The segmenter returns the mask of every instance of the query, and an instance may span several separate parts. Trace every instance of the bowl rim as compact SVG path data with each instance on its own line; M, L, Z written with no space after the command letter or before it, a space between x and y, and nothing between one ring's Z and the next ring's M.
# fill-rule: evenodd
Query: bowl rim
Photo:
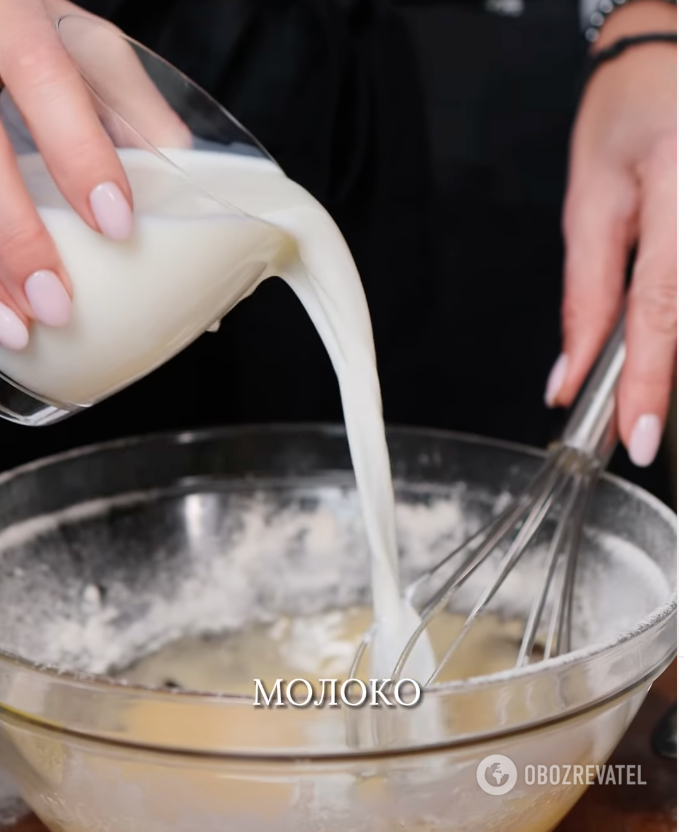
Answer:
M305 432L340 438L347 435L343 424L318 422L286 423L277 422L146 433L93 443L34 460L0 474L0 504L3 487L22 476L88 456L157 443L188 444L257 433L300 435ZM611 652L666 621L677 612L677 593L676 588L668 598L632 627L613 636L543 662L464 680L438 683L423 692L426 697L480 692L508 681L534 678L553 670L580 664ZM254 701L249 695L185 690L168 690L43 665L0 649L0 664L8 664L43 678L49 677L63 685L72 686L94 693L107 691L110 696L119 693L150 701L202 704L207 703L241 706ZM541 459L546 451L519 443L485 437L475 434L437 429L387 424L387 436L409 436L446 440L473 445L482 445ZM461 741L452 737L443 744L400 749L338 753L295 753L284 749L282 753L217 753L222 758L273 760L312 757L316 760L419 753L441 747L454 747L473 744L493 735L489 733L483 736L467 736ZM541 718L538 722L496 733L497 738L571 718L587 710L602 706L656 677L661 673L677 653L674 645L668 658L637 679L591 704L569 709L559 716ZM604 473L601 478L628 494L645 502L677 533L677 517L674 511L644 489L612 474ZM49 723L7 708L0 702L0 711L12 712L13 716L35 722L50 730ZM144 748L145 744L98 735L97 741ZM147 749L178 753L194 753L189 750L155 746ZM63 726L58 730L91 739L96 737Z

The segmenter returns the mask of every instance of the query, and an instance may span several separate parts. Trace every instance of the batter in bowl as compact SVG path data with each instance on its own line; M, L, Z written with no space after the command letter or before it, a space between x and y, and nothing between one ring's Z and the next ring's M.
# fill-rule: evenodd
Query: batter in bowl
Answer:
M123 671L118 677L127 682L151 687L254 695L255 679L259 679L269 691L278 679L305 679L311 683L318 698L320 685L315 684L325 677L345 680L361 638L373 621L372 610L366 607L356 607L345 610L336 610L313 616L282 617L271 624L253 625L244 631L209 637L191 637L175 641ZM449 681L488 675L514 666L517 658L522 628L518 621L505 621L490 613L477 620L468 636L451 658L441 678ZM439 656L444 653L465 623L465 615L443 612L430 627L431 642Z

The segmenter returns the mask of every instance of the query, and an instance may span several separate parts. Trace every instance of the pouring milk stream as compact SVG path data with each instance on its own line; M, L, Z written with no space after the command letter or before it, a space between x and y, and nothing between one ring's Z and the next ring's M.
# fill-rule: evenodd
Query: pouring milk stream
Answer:
M370 318L360 278L346 243L331 217L310 195L267 159L197 150L162 151L190 176L175 175L173 166L144 150L119 150L134 196L136 231L128 243L113 242L91 230L65 202L37 153L18 158L28 189L75 285L73 318L64 330L34 326L29 347L18 353L0 349L0 371L25 388L55 403L88 406L143 376L174 355L250 293L268 276L280 275L298 295L324 343L337 374L352 459L370 551L375 629L370 672L371 678L388 678L403 648L419 621L417 614L400 596L393 492ZM436 666L427 636L420 641L403 673L424 684Z

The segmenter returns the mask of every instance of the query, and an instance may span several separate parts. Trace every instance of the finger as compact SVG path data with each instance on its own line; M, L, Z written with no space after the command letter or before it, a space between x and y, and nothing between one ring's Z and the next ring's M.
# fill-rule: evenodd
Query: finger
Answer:
M142 64L133 46L117 28L92 16L89 21L80 16L67 18L59 23L59 35L68 53L85 74L88 81L97 92L100 116L107 126L108 131L120 146L143 146L148 143L158 148L188 148L192 146L192 133L168 103ZM59 1L57 8L63 8L65 4ZM159 61L160 68L164 65Z
M626 263L634 235L634 220L636 200L636 187L625 174L605 168L588 171L590 175L572 176L564 213L564 229L566 248L563 302L563 349L550 374L545 397L548 406L570 406L616 321L623 299Z
M92 228L118 240L129 238L133 228L132 199L126 176L112 144L96 114L85 86L75 66L60 43L56 33L41 4L35 0L22 0L22 2L0 4L0 74L19 109L58 187L73 208Z
M55 20L66 15L76 15L60 21L58 28L60 38L68 53L82 70L105 104L100 114L110 134L120 146L141 146L140 137L158 148L192 148L192 133L166 100L140 61L134 47L116 26L75 6L67 0L48 0L45 4L51 18Z
M643 170L638 253L629 297L626 336L626 359L618 392L618 423L621 439L625 444L634 463L641 466L650 465L657 453L671 396L676 357L677 320L676 235L676 150L673 144L659 150Z
M28 323L32 318L49 326L63 326L69 321L71 309L69 282L52 239L44 226L32 201L27 192L10 142L5 132L0 127L0 180L4 184L0 204L0 344L9 349L22 349L28 341Z

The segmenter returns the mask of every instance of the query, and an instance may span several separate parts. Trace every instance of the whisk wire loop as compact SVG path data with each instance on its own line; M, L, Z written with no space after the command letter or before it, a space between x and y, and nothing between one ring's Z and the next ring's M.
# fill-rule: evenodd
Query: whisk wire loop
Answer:
M542 582L532 600L521 640L516 667L527 665L543 634L543 658L548 659L570 651L577 566L585 520L596 485L613 452L616 442L615 417L615 390L625 359L624 331L625 321L623 312L577 401L560 442L550 448L546 459L525 490L490 522L412 583L405 591L405 597L419 613L420 622L403 649L392 675L392 685L396 684L419 640L435 617L443 611L466 581L495 553L502 552L493 577L480 594L465 623L439 659L435 658L436 667L425 686L433 684L479 618L546 525L553 527L542 571ZM363 655L372 643L372 628L362 640L355 656L350 676L354 676ZM419 594L444 572L447 577L422 605L417 602Z

